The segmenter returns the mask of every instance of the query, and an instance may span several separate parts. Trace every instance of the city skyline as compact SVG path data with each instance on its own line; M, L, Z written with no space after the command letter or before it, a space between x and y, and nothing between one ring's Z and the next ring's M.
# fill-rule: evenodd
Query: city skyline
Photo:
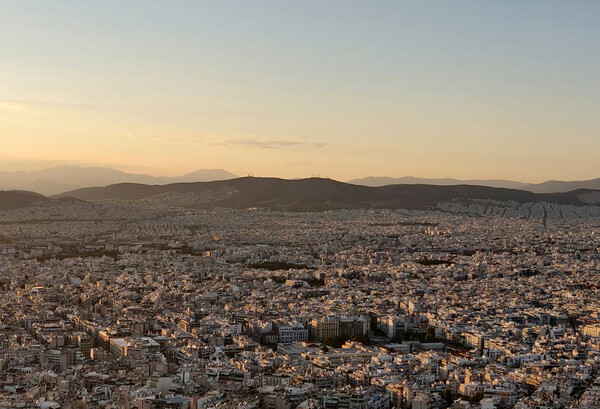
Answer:
M600 105L598 22L600 7L596 2L578 2L576 8L561 2L423 3L304 2L300 4L230 1L215 3L185 2L175 6L157 2L104 2L93 7L68 1L50 3L33 2L6 5L0 18L0 36L3 46L0 122L2 171L31 170L66 164L114 167L125 171L173 176L203 168L224 168L234 173L293 178L318 173L343 180L369 176L401 176L504 179L532 182L593 179L600 176L596 153L600 147L598 109Z

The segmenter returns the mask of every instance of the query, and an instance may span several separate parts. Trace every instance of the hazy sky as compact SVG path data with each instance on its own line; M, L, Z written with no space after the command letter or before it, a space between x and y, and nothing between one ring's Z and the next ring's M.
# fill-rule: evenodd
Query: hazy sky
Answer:
M476 178L502 178L529 181L600 178L600 1L505 0L391 1L320 0L234 1L56 1L0 0L0 170L34 169L60 164L106 165L128 171L175 175L202 168L223 168L241 175L296 177L318 173L342 180L369 175Z

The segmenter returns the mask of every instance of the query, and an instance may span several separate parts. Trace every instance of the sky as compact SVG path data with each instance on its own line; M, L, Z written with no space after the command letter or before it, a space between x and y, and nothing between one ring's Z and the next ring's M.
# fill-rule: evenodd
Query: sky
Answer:
M304 177L317 173L341 180L370 176L402 176L506 179L535 182L551 179L574 180L600 178L600 1L511 0L381 1L328 0L108 1L66 1L0 0L0 171L31 170L65 164L108 166L126 171L172 176L204 168L222 168L240 175Z

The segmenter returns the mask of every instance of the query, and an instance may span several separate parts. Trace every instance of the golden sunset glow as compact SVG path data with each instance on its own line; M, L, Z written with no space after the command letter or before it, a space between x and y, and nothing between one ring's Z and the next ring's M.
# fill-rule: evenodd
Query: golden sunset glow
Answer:
M599 4L581 1L576 8L560 2L449 3L445 2L300 2L183 2L177 5L160 2L99 2L92 7L76 2L32 2L6 4L0 16L0 36L2 43L0 105L0 170L28 170L63 164L102 166L157 175L176 175L202 168L223 168L240 175L304 177L316 172L342 180L371 175L514 179L534 182L549 179L582 179L600 176L597 154L600 150L600 99L598 34Z

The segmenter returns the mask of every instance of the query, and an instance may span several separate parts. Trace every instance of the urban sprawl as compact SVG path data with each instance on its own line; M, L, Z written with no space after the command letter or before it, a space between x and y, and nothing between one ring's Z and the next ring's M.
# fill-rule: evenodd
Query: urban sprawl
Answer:
M160 197L130 202L55 200L16 210L0 212L0 408L94 408L385 409L398 408L523 409L600 408L600 223L597 218L566 217L553 220L449 213L445 211L371 210L333 210L325 212L285 212L256 209L204 209L188 197Z

